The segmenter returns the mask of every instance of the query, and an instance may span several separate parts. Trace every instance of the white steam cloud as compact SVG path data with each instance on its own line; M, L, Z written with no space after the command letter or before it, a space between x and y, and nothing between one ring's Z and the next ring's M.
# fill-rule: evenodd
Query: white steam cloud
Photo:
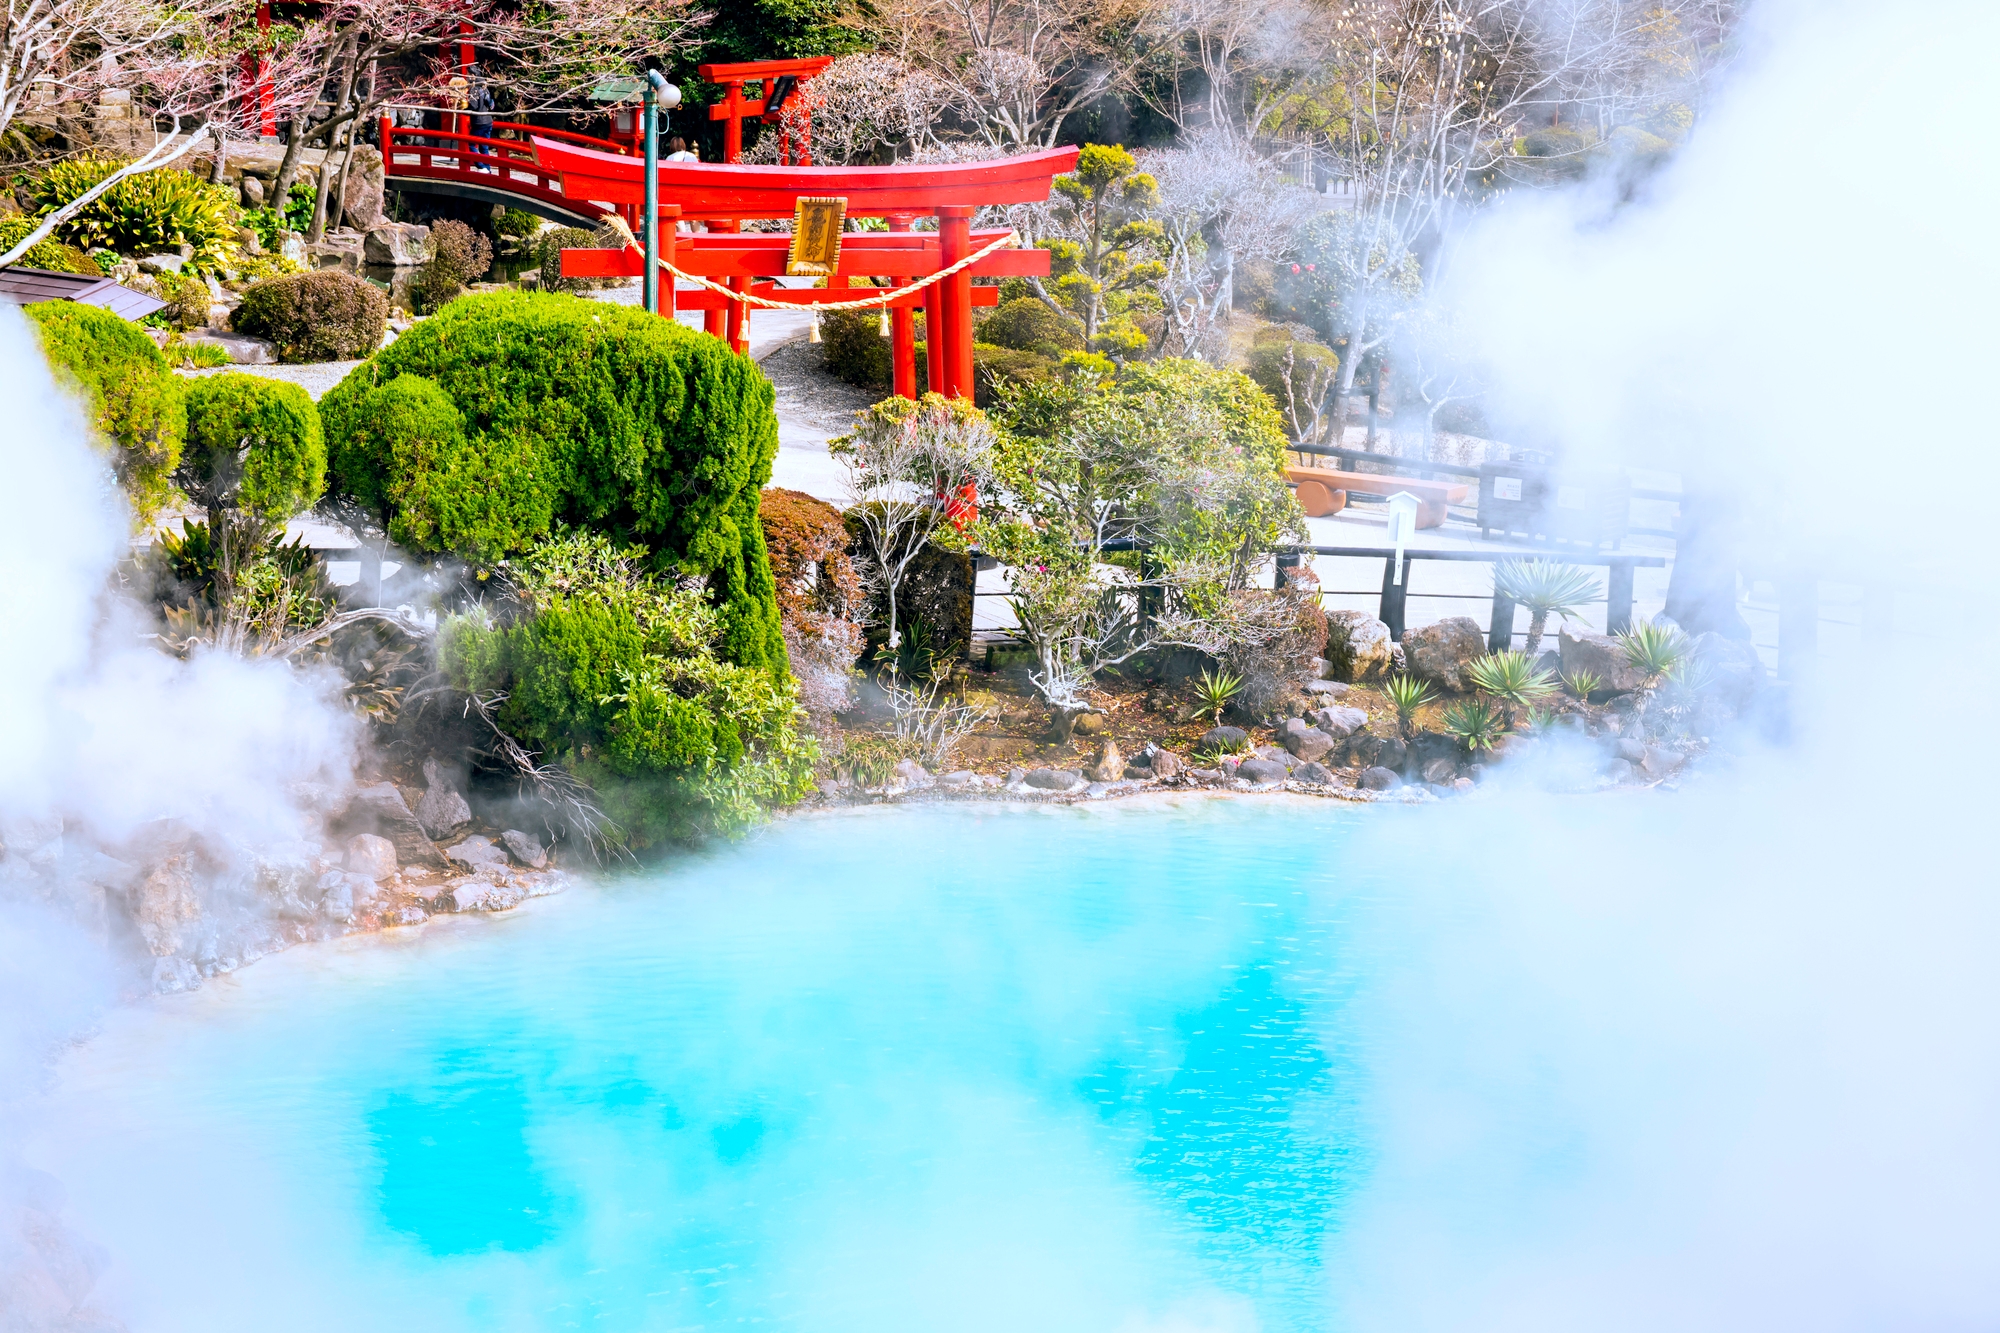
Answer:
M174 820L213 857L297 837L303 828L288 793L300 781L338 786L350 776L353 725L315 684L280 663L248 662L222 653L179 662L151 647L144 613L111 590L131 521L103 458L90 446L78 405L53 384L25 318L0 305L0 472L8 486L0 507L0 1017L0 1326L58 1327L87 1304L92 1277L87 1243L62 1233L60 1186L23 1169L13 1156L45 1060L119 994L151 987L150 959L110 895L133 890L114 864L130 839L155 821Z
M1665 800L1507 800L1443 822L1393 929L1424 941L1369 1019L1378 1048L1379 1168L1331 1247L1337 1326L1364 1332L1979 1329L2000 1326L2000 979L1992 960L2000 923L1991 859L1995 559L1984 511L1997 479L1989 394L2000 270L1988 235L1998 202L1984 126L2000 13L1981 3L1886 5L1772 0L1749 14L1739 66L1677 160L1629 203L1593 188L1505 201L1455 264L1454 295L1474 317L1511 417L1538 422L1577 459L1683 468L1688 483L1742 496L1753 565L1806 561L1830 583L1871 584L1885 617L1821 658L1815 687L1794 692L1795 743Z

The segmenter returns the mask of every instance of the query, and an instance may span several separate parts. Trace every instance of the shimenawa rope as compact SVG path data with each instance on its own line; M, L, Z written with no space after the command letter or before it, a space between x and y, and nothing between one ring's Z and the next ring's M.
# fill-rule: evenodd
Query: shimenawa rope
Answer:
M794 310L804 305L816 312L831 312L879 307L933 284L960 271L999 250L1014 245L1016 237L1010 232L1004 236L931 275L900 287L886 289L878 296L838 303L811 303L778 301L735 290L704 277L686 272L662 259L655 260L659 266L677 278L684 279L735 301L764 308ZM627 239L629 247L637 247L639 243L623 220L614 213L604 220Z

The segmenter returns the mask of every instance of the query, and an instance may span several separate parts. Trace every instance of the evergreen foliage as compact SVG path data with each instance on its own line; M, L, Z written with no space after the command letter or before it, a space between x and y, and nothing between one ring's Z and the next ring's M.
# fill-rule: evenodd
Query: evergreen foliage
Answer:
M771 570L758 517L759 489L769 478L777 437L771 386L753 364L714 339L639 311L555 295L508 292L463 297L355 370L322 401L338 490L372 505L399 540L418 550L493 562L527 550L561 524L601 532L617 543L646 545L655 570L705 577L721 616L721 648L728 661L782 671L786 662ZM399 390L393 425L382 390L408 375L430 380L458 412L456 427L437 396L419 388Z
M140 521L147 521L169 494L169 479L180 459L188 419L182 385L154 343L135 325L99 308L61 300L31 304L23 311L37 328L44 353L57 377L82 395L89 419L99 435L113 447L114 469Z
M50 235L31 247L17 262L20 266L48 271L81 274L96 276L100 271L94 261L81 250ZM39 219L16 215L0 218L0 253L4 253L29 235L40 223Z
M188 246L194 250L189 265L194 272L207 272L227 265L237 253L235 234L242 213L231 191L180 169L158 169L125 178L58 227L57 234L63 240L81 247L106 246L123 254L143 256ZM38 211L45 214L67 204L126 164L121 158L83 157L56 164L30 185L30 194Z
M640 848L710 832L739 833L768 805L795 801L807 791L817 747L800 733L796 689L789 676L726 660L724 618L705 598L652 571L658 564L643 547L619 548L599 534L563 530L509 564L523 611L516 623L499 627L478 613L453 618L440 630L440 665L454 688L470 693L507 692L499 722L529 747L554 759L592 787L628 847Z
M1055 360L1067 352L1084 350L1084 342L1080 329L1073 321L1051 309L1047 304L1031 295L1005 301L978 326L978 341L998 347L1033 353Z
M273 341L282 361L298 363L363 358L380 346L387 323L387 299L380 290L362 278L334 269L278 277L255 283L244 292L242 301L231 317L232 330Z

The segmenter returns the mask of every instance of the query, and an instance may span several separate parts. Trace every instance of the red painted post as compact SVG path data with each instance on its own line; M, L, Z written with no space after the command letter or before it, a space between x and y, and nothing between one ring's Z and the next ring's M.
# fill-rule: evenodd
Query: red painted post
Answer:
M943 303L940 283L934 283L924 288L923 296L926 319L927 377L926 388L928 392L942 392L944 358L942 332L943 320L941 314Z
M892 388L895 394L912 400L916 399L914 364L914 311L906 308L896 308L891 311ZM912 214L889 214L887 221L891 232L910 232L913 219ZM908 279L891 279L895 287L908 286Z
M260 41L260 52L256 62L256 100L259 134L263 136L275 136L276 128L273 87L269 76L270 62L267 54L262 54L262 41ZM257 23L261 39L267 40L271 22L270 0L260 0L257 12Z
M941 386L933 385L947 397L971 398L973 394L973 365L971 307L971 274L963 270L933 285L943 289L938 300L943 328L932 332L933 345L942 342ZM974 209L963 206L948 206L937 209L941 268L950 266L970 253L970 219Z
M675 247L681 209L678 204L661 204L658 210L657 247L658 257L667 264L675 264ZM677 280L671 273L661 272L657 291L658 313L669 320L677 319L676 290Z
M736 163L740 161L742 150L742 80L736 79L726 83L724 130L724 163Z

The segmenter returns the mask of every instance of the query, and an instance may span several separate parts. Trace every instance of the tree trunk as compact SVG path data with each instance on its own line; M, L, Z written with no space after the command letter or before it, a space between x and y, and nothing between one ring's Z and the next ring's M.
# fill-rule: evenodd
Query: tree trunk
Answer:
M267 202L282 220L286 211L287 195L296 173L303 152L306 129L304 111L294 114L287 127L287 143L286 152L274 181L271 195Z
M226 130L220 123L216 123L211 130L215 145L214 159L210 175L210 183L219 185L224 182L227 157L227 137Z
M1525 652L1531 658L1536 657L1542 636L1545 631L1548 610L1531 607L1530 621L1525 642Z

